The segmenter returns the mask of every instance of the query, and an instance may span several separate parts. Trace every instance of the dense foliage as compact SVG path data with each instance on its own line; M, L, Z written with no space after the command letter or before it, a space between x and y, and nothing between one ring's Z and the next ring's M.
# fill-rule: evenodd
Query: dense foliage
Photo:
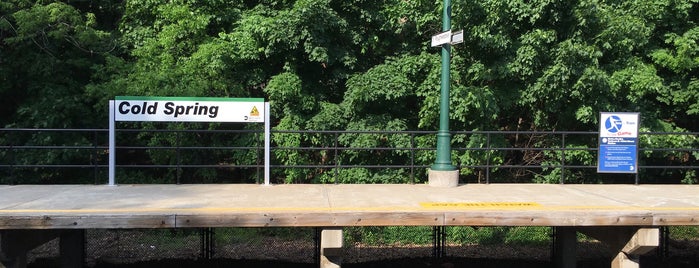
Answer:
M0 2L0 125L7 127L67 128L107 127L107 100L119 95L236 97L263 97L271 102L275 130L437 130L439 108L439 49L430 47L430 37L441 30L442 1L407 0L287 0L235 1L214 0L38 1L11 0ZM453 47L451 99L451 130L545 130L596 131L600 111L641 112L642 131L699 132L699 0L602 1L526 0L452 0L452 28L464 30L464 43ZM405 182L405 173L385 170L344 169L338 177L345 182ZM339 138L340 146L373 147L402 147L412 141L401 137L344 134ZM323 147L333 142L326 136L281 134L273 136L275 144L282 147L307 146ZM314 164L327 162L326 156L279 150L274 160L281 164ZM492 141L498 146L554 146L559 140L504 135ZM286 182L329 182L329 175L312 170L289 170L275 176ZM679 138L650 137L641 141L643 147L698 147L696 137ZM495 163L552 163L559 157L543 155L532 157L496 152L490 156ZM403 152L387 155L344 154L336 161L371 164L377 161L405 161ZM199 138L177 140L165 134L133 136L134 141L154 145L188 144ZM697 155L676 156L671 152L654 152L650 161L696 164ZM483 147L483 135L455 136L454 147ZM590 164L595 162L595 151L566 154L566 163ZM521 177L514 180L557 181L560 170ZM461 164L478 164L482 155L466 152L452 155ZM241 137L223 140L209 139L213 146L250 143L250 138ZM567 147L595 146L596 142L588 137L567 139ZM240 128L253 126L169 125L165 128ZM434 146L434 137L420 137L414 142L423 147ZM144 156L163 162L173 161L173 156L161 153ZM32 144L55 142L45 137L20 137ZM696 182L696 173L681 171L678 178L687 182ZM433 152L425 151L416 156L421 163L433 162ZM596 174L576 174L571 181L595 178ZM78 137L67 137L65 143L78 144L84 142ZM209 155L192 154L189 161L199 161ZM478 170L464 169L461 174L474 177ZM212 180L206 171L199 171L202 181ZM513 180L513 174L502 174L502 180ZM233 162L246 158L239 155L226 160Z

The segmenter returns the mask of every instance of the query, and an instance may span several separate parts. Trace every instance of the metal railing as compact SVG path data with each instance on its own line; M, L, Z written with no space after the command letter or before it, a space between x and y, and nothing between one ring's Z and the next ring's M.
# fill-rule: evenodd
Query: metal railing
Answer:
M467 183L515 182L582 183L604 180L628 183L695 183L699 166L699 132L641 132L639 138L639 171L635 174L596 174L597 132L551 131L453 131L452 136L452 151L453 161L461 171L461 181ZM436 131L338 131L272 130L272 159L273 183L421 183L426 177L426 172L434 160ZM262 170L262 130L217 130L117 129L117 171L135 180L153 176L151 183L214 183L259 182ZM107 176L107 129L0 129L0 184L48 183L105 183ZM120 183L131 181L120 179Z

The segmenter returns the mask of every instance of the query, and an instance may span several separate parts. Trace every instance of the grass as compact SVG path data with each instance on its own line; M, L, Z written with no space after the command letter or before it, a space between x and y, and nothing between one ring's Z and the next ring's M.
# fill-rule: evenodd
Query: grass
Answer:
M699 238L699 226L674 226L669 228L670 236L671 239L678 240L698 240Z
M451 226L446 228L446 243L453 245L534 245L538 246L550 244L553 231L551 227L479 227ZM357 243L367 245L432 245L432 226L376 226L374 227L344 227L344 233L345 245L352 245ZM216 244L243 243L248 243L252 244L265 243L263 238L273 238L292 241L298 240L313 241L314 237L314 228L216 228L215 233ZM139 240L166 245L182 243L181 239L198 241L199 232L195 230L162 230L149 233ZM674 226L669 228L670 238L674 240L699 240L699 226ZM587 241L592 239L580 234L578 236L579 241Z
M486 245L495 244L530 245L544 245L550 243L551 239L551 228L547 227L474 227L452 226L446 229L447 235L447 243L463 245L470 244L482 244ZM345 228L345 244L361 243L369 245L403 244L422 245L432 245L432 227L428 226L388 226L386 227L349 227Z

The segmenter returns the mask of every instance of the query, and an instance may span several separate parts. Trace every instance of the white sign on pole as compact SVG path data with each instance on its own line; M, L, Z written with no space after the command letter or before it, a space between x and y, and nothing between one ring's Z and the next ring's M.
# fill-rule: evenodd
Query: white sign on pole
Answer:
M264 100L260 98L200 98L178 97L147 97L117 96L115 99L115 121L147 121L170 122L264 122Z
M463 30L461 30L454 33L453 34L451 38L451 44L456 44L463 43L464 39L464 34Z
M440 45L451 43L452 38L452 34L451 30L432 36L431 42L431 46L433 47L442 46Z
M264 144L265 156L265 185L269 185L270 132L269 115L269 103L260 98L220 98L178 97L152 97L130 96L117 96L114 101L110 100L109 149L109 185L116 186L115 175L116 158L115 131L115 121L122 121L180 122L265 122L264 134L265 138Z

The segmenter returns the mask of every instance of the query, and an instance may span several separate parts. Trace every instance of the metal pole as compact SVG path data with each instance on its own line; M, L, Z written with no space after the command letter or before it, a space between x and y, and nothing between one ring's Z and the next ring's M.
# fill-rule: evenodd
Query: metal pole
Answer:
M340 164L338 161L338 145L339 147L338 140L339 136L338 132L335 132L334 137L334 161L335 165L334 174L334 182L335 184L339 184L339 169Z
M176 183L177 185L181 184L180 180L181 166L180 168L181 163L180 148L180 133L182 132L176 132L176 175Z
M110 100L109 103L109 162L108 171L109 181L109 185L114 187L115 183L115 162L116 164L115 155L115 113L115 104L114 100Z
M451 157L451 135L449 132L449 102L450 80L450 54L451 46L449 43L442 45L441 58L442 66L441 64L440 109L440 119L439 130L437 136L437 142L436 159L431 168L432 170L447 171L456 170L456 167L452 164ZM442 31L448 31L451 29L451 0L444 0L443 5L443 20Z
M270 127L271 129L270 115L271 111L269 102L265 102L264 127L264 175L265 185L270 186L270 161L271 155L270 150L271 150L270 146L271 140L271 132Z
M97 131L93 131L93 146L92 155L94 183L96 186L98 183L98 176L99 172L98 165L99 164L97 160L98 158L98 140Z
M10 169L9 184L11 185L15 185L16 183L15 179L14 178L14 173L16 160L15 155L15 149L13 148L13 144L10 144L10 156L11 162Z
M415 158L415 135L416 134L412 133L410 135L410 161L411 159L410 165L411 169L410 174L410 184L414 184L415 182L414 178Z
M491 133L487 133L487 138L486 149L487 147L486 156L486 184L489 184L490 172L491 164L490 160L492 151L490 148L491 148Z
M565 152L566 148L565 137L566 137L564 132L562 135L562 140L561 159L561 169L560 184L565 184Z

